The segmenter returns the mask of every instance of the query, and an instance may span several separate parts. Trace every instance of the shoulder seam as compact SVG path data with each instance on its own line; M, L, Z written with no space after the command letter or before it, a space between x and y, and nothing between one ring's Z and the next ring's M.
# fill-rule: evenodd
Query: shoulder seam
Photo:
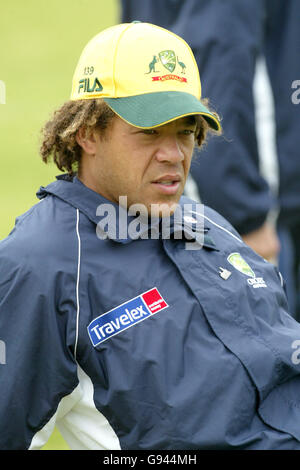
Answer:
M191 211L194 213L201 216L207 220L220 229L224 231L230 235L241 243L243 243L243 241L242 240L227 229L224 227L223 227L212 220L208 217L203 214L200 213L196 211Z

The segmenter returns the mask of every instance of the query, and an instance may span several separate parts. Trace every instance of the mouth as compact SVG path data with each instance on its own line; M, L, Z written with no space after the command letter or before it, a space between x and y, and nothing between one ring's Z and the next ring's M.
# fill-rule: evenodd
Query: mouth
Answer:
M152 182L152 183L159 192L163 194L171 195L176 194L181 184L182 178L178 175L166 175L162 177Z

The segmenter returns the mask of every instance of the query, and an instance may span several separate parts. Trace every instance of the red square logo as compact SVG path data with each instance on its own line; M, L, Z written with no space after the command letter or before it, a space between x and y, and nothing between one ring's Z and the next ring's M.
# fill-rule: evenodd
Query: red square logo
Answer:
M154 288L141 295L143 296L142 297L151 312L151 313L155 313L167 307L168 307L168 305L162 297L158 291L157 288Z

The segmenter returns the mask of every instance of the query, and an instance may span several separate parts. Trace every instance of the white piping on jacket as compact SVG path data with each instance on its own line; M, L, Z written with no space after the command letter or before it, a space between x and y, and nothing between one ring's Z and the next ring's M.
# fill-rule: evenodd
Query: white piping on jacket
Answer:
M77 306L76 319L76 333L74 351L75 360L76 360L77 348L78 341L79 325L80 304L79 297L79 291L80 275L81 253L81 241L79 231L79 211L80 210L76 209L76 232L78 243L78 256L77 271L76 292L76 302Z
M194 211L192 210L191 212L201 216L208 220L210 222L214 225L216 226L230 235L241 243L243 243L243 241L238 237L232 233L228 230L218 224L203 214L199 213L200 212Z

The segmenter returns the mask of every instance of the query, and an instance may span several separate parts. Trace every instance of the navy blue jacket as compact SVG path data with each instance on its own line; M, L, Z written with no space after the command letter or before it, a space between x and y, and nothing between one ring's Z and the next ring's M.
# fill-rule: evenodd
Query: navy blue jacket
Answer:
M191 207L184 224L171 225L170 237L146 238L145 225L139 237L113 235L100 239L100 206L109 202L79 182L62 178L39 190L40 202L19 218L9 236L0 243L0 338L2 346L0 360L0 449L38 449L46 442L55 424L73 449L300 449L300 326L289 314L281 278L276 268L258 256L242 242L238 234L225 219L206 206L203 213L194 202L183 197L180 207ZM186 249L200 231L205 234L202 249Z

